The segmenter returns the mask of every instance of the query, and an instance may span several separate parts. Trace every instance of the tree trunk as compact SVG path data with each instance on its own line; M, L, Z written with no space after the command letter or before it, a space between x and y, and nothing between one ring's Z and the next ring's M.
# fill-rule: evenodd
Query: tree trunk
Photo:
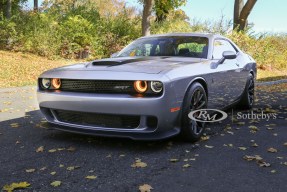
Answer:
M244 6L244 0L235 0L234 9L234 22L233 29L238 31L242 31L242 30L246 29L248 23L248 19L247 21L249 15L257 1L258 0L248 0L246 4Z
M233 24L233 28L234 30L238 28L239 26L240 14L244 6L244 0L235 0L234 7L234 15Z
M34 0L34 11L37 12L38 12L38 8L39 10L38 5L38 0Z
M247 19L251 12L255 4L256 4L257 0L248 0L244 7L243 8L240 14L239 27L239 29L240 31L245 29L247 25L248 24Z
M11 18L12 2L12 0L7 0L6 7L6 18L9 19Z
M153 0L144 0L143 8L142 25L142 36L145 36L150 35L150 19L152 11L152 8Z

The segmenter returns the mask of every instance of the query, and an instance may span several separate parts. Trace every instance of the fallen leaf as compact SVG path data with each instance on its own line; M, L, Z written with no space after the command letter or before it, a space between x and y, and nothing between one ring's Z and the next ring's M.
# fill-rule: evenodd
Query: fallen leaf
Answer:
M74 147L69 147L67 150L68 151L73 152L77 149Z
M79 166L69 166L71 167L67 167L67 170L71 171L77 169L81 167Z
M252 156L245 155L243 158L248 161L253 161L254 160L258 161L264 159L258 155Z
M44 150L44 146L41 146L37 148L36 151L37 153L45 151Z
M9 125L13 128L18 128L19 126L19 124L17 123L12 123Z
M135 163L131 165L131 167L136 168L142 168L147 167L147 164L141 161L141 159L136 159Z
M244 151L248 148L245 147L238 147L239 149Z
M184 167L182 168L187 168L192 166L190 164L186 164L182 166Z
M278 171L274 170L269 171L272 173L276 173Z
M35 172L35 169L26 169L26 172L29 173Z
M215 147L213 146L205 145L206 148L210 148L210 149Z
M257 143L253 143L252 146L253 147L258 147L258 144Z
M65 166L62 164L59 165L60 169L61 168Z
M40 168L41 171L43 171L47 169L47 167L44 167Z
M271 149L270 147L267 151L271 153L277 153L277 149L271 147Z
M4 191L12 192L13 190L18 189L24 189L30 186L30 183L26 182L20 182L18 183L13 183L9 185L5 185L3 188Z
M210 137L208 136L202 136L201 139L202 141L206 141L210 139Z
M256 162L258 163L260 167L270 167L271 165L272 164L262 161L264 160L260 160Z
M47 152L53 153L57 151L57 149L51 149Z
M168 161L172 162L178 162L180 160L173 158Z
M139 188L140 192L151 192L152 188L153 189L150 185L146 184L139 186Z
M97 178L97 176L91 175L89 176L84 177L87 179L93 180Z
M250 127L249 125L249 129L252 130L249 132L255 133L260 130L258 129L260 128L258 128L255 126L251 125Z
M50 185L54 187L57 187L61 185L61 181L55 181L50 184Z
M55 171L50 173L51 175L55 175L57 173Z

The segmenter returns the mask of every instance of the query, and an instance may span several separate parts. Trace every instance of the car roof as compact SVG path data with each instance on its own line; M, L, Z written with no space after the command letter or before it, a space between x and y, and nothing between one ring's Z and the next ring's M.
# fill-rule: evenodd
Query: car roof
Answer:
M158 34L152 35L141 37L142 38L158 37L165 37L174 36L172 37L177 36L195 36L199 37L214 38L226 38L218 34L208 33L167 33L165 34Z

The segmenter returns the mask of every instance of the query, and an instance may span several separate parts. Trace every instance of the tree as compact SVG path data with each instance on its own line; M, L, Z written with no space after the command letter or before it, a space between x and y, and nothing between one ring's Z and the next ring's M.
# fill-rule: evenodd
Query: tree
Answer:
M142 24L142 35L145 36L150 35L150 20L152 12L153 2L153 0L144 0L143 7Z
M154 11L155 9L156 15L156 22L161 22L165 20L166 20L167 16L168 16L169 12L175 9L180 7L181 6L186 4L186 0L155 0Z
M34 0L34 11L37 12L38 12L38 0Z
M248 22L248 17L250 14L253 8L257 1L258 0L247 0L246 4L244 4L244 0L235 0L234 9L234 20L233 29L238 31L242 31L242 30L246 29Z
M12 0L7 0L6 5L6 18L9 19L11 18L12 6Z

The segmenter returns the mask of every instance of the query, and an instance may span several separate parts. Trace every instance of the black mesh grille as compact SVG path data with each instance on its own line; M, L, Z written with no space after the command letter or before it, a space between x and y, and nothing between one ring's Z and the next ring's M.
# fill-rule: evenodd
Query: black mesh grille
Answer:
M133 93L135 92L133 86L133 81L120 81L92 80L80 80L62 79L61 82L62 82L61 89L63 91L78 92L107 93Z
M63 110L54 110L56 117L59 121L73 124L86 125L99 127L114 128L122 128L131 129L136 128L139 126L140 120L140 116L117 115L100 114L96 113L76 112L67 111Z

